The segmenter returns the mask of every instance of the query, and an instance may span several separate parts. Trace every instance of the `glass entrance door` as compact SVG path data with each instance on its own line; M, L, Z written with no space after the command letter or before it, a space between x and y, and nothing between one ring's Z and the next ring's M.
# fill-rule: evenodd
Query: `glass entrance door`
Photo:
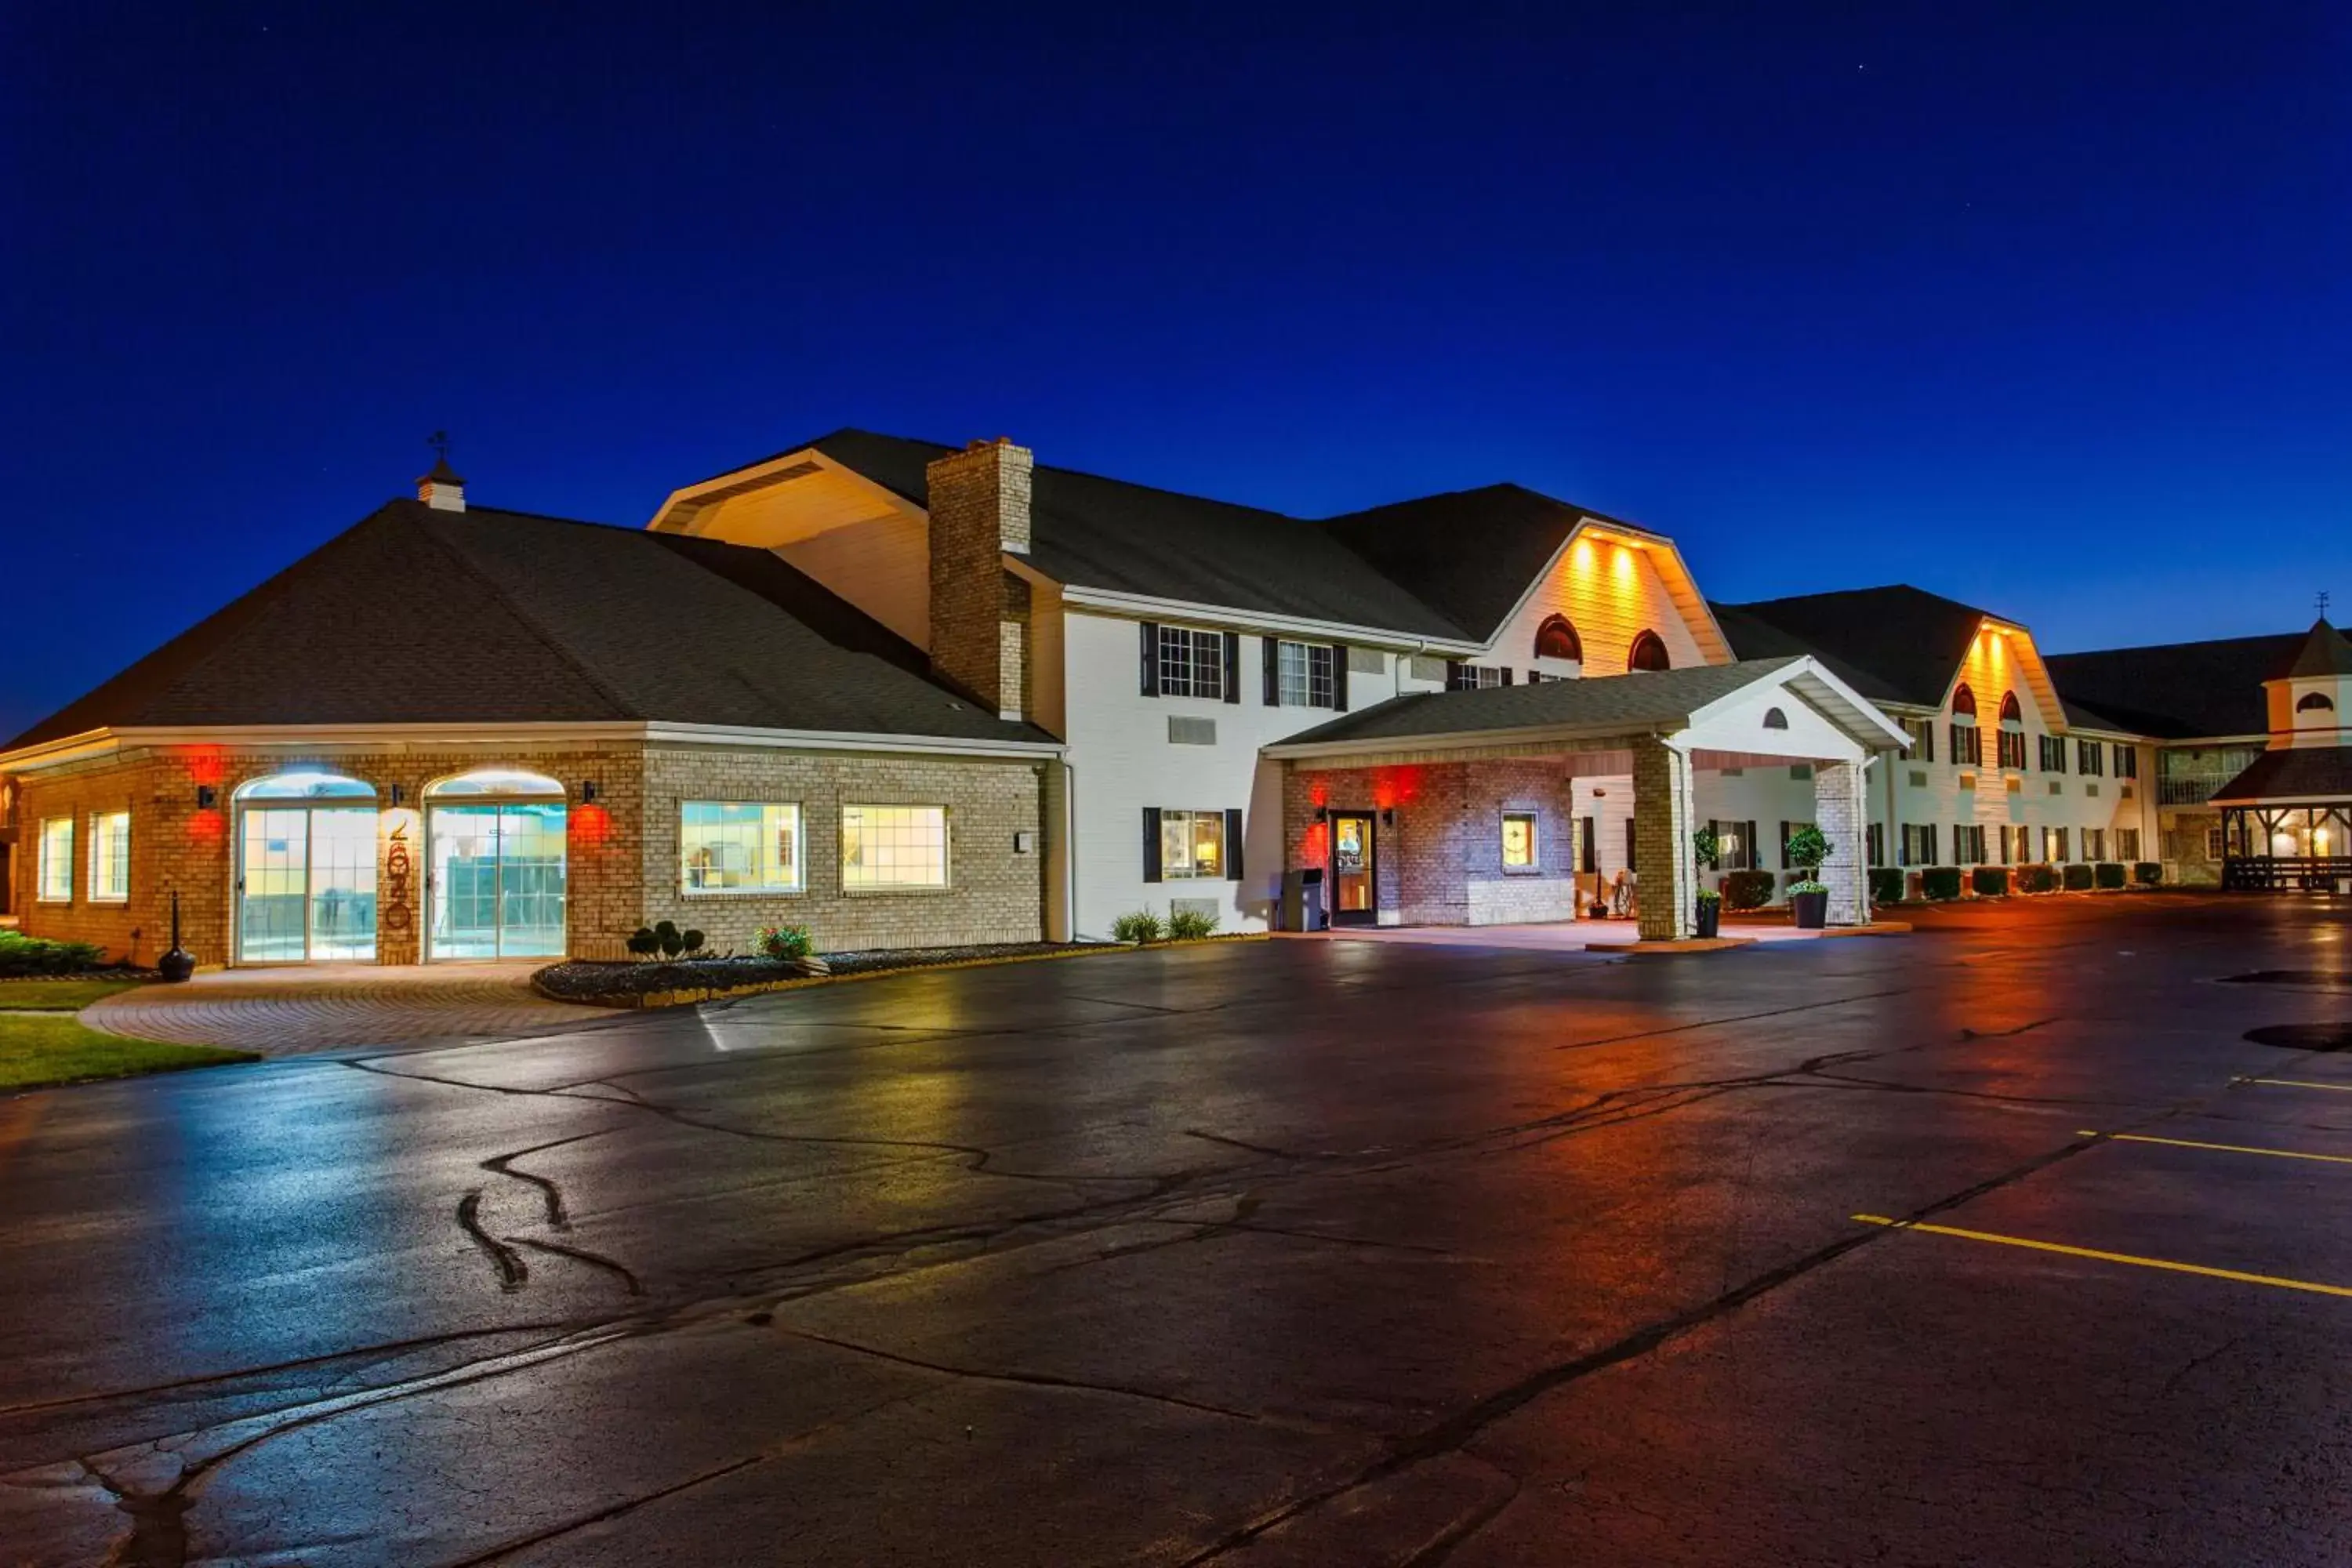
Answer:
M1373 924L1376 920L1374 843L1374 817L1369 813L1334 813L1331 817L1332 841L1332 919L1338 924Z
M566 939L566 806L562 803L517 802L434 805L429 817L431 900L428 957L437 960L562 955Z
M237 898L237 962L246 964L324 961L371 961L376 952L376 850L378 815L373 806L249 805L239 811Z

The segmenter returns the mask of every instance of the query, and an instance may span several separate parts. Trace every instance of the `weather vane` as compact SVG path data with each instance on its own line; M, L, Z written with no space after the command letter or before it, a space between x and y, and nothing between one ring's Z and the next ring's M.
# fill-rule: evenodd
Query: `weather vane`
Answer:
M2316 605L2320 618L2326 619L2330 605L2331 596L2327 591L2322 589L2316 595Z
M436 429L428 437L428 446L434 449L440 459L446 461L449 444L449 439L446 430Z

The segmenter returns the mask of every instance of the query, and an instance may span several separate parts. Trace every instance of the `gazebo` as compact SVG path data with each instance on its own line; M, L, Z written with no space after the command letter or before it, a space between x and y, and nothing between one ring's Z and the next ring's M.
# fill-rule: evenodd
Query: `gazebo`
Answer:
M2352 711L2352 643L2323 618L2315 625L2288 672L2265 682L2271 733L2267 751L2212 796L2223 817L2223 886L2231 889L2352 891L2352 735L2346 714Z

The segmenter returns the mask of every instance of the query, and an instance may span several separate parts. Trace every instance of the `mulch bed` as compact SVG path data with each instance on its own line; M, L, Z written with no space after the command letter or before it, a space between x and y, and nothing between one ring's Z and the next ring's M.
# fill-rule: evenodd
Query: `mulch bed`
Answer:
M730 956L688 960L610 963L568 961L536 972L532 983L541 994L559 1000L594 1005L621 1006L667 1005L751 992L809 977L798 963L755 956ZM858 950L822 955L833 975L869 973L1051 955L1077 951L1109 951L1102 944L1034 942L905 949Z

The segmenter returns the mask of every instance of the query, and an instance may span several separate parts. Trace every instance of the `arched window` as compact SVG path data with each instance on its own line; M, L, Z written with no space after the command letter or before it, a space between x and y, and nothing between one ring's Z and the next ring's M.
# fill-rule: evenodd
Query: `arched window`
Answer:
M1654 631L1645 630L1638 635L1631 647L1627 668L1632 672L1669 670L1672 667L1670 656L1664 644Z
M314 770L299 770L278 773L249 781L236 789L233 798L240 803L250 801L298 801L320 799L373 799L376 793L372 785L349 777Z
M562 783L520 768L482 768L431 784L424 792L428 800L496 797L563 800L566 792Z
M1976 718L1978 710L1977 701L1970 686L1963 683L1958 687L1953 699L1953 712L1956 717L1972 720Z
M1535 658L1581 661L1580 640L1571 623L1563 616L1552 615L1540 625L1535 637Z
M2004 694L2000 710L2000 721L2004 723L2022 723L2021 708L2016 694L2011 691Z
M1767 710L1762 718L1761 727L1768 730L1788 730L1789 721L1785 711L1777 706Z
M2325 694L2317 691L2313 691L2304 696L2294 706L2297 712L2334 710L2335 706L2334 700Z

